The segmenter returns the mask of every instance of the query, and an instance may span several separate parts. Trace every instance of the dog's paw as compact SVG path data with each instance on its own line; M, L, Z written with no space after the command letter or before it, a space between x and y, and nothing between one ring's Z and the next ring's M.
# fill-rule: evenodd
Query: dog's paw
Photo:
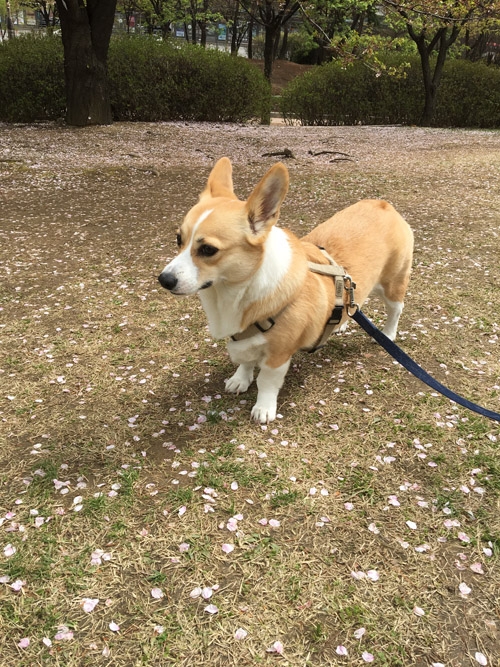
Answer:
M253 373L246 373L238 369L234 375L230 378L225 381L225 388L226 392L231 393L237 394L241 393L246 392L253 380Z
M262 424L266 424L271 422L275 420L276 416L276 404L272 405L267 405L258 403L252 407L251 416L253 420Z

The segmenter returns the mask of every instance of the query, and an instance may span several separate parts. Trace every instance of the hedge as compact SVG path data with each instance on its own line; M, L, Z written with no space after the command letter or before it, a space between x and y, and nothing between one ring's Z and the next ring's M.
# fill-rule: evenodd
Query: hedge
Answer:
M230 122L240 122L262 117L269 113L270 89L261 72L246 60L220 52L186 44L181 46L148 38L119 38L111 41L108 59L108 67L111 101L114 119L120 121L153 121L184 120ZM63 52L60 38L27 36L0 43L0 121L21 122L61 119L65 112L65 100Z
M419 58L404 58L409 65L404 71L404 75L390 75L386 72L377 73L359 61L345 67L337 61L313 69L292 81L283 92L279 108L288 122L298 119L304 125L400 124L418 124L423 110L424 90ZM437 106L432 125L446 127L466 127L493 128L500 127L500 67L461 60L449 60L445 65L437 98ZM392 58L385 63L389 68L401 65L402 61Z

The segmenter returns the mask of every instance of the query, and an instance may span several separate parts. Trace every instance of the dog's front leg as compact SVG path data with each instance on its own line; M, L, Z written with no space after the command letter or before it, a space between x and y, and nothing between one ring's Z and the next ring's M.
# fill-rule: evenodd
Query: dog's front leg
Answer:
M290 364L290 359L277 368L272 368L264 363L257 378L257 384L258 390L257 401L253 408L251 414L253 419L261 423L268 423L272 421L276 418L277 402L278 393L283 384L287 372Z
M225 381L225 388L227 392L237 394L245 392L253 381L254 363L241 363L238 367L233 376Z

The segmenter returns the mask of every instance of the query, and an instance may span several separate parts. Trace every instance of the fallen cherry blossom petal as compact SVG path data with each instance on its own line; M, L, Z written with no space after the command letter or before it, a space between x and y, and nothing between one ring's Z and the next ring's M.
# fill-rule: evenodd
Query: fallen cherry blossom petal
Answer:
M210 614L215 614L219 611L217 606L213 604L209 604L211 605L206 606L204 610L205 611Z
M213 589L209 587L204 587L201 592L201 596L206 600L210 599L212 597L213 593Z
M379 579L379 573L375 570L368 570L366 573L367 578L374 582L378 581Z
M16 553L16 548L9 543L4 548L4 554L6 558L10 557Z
M202 592L202 588L201 587L197 587L193 589L190 594L190 597L194 599L200 596Z
M459 586L459 590L462 596L464 596L464 597L470 594L472 589L464 582L461 582Z
M471 565L470 568L474 573L479 574L484 574L484 571L481 563L478 562Z
M283 644L278 640L277 639L267 650L267 652L272 653L276 653L282 655L284 650Z
M18 642L18 646L23 649L28 647L30 644L30 639L26 637L27 638L23 638Z
M415 522L408 520L407 522L406 520L406 524L410 529L414 530L417 529L417 525Z
M366 629L363 627L360 628L354 631L354 637L357 639L361 639L366 632Z
M485 666L488 664L488 661L486 657L483 653L479 652L476 652L474 658L475 656L475 659L480 665Z
M49 637L45 637L42 639L42 643L46 646L50 648L52 646L52 642Z
M468 535L462 532L459 532L457 535L458 539L465 543L469 543L470 541L470 539Z
M120 626L113 621L109 623L109 626L108 626L111 631L114 632L118 633L120 629Z
M98 603L99 599L84 598L82 602L82 607L85 612L88 613L92 612Z
M366 651L364 651L361 656L364 662L370 663L374 661L374 655Z
M155 599L161 599L164 597L164 593L161 588L156 587L151 590L151 596Z
M73 631L69 630L70 629L66 626L62 625L58 627L58 631L54 637L55 640L65 641L69 641L73 639L74 635Z
M188 551L190 547L190 544L184 542L180 544L179 545L179 551L182 553L184 553Z
M274 528L280 527L280 521L279 521L275 519L270 519L269 521L269 525Z
M342 656L346 656L349 654L345 646L339 645L338 647L337 645L336 652L337 654Z
M417 606L416 605L413 609L413 612L415 615L420 617L425 616L425 611L421 608Z
M10 588L17 592L21 590L26 583L25 581L18 579L11 584L10 583Z
M241 628L240 628L236 630L234 634L234 638L237 640L241 640L245 639L248 634L248 633L245 629Z
M221 547L223 552L227 554L230 554L234 549L235 548L233 544L228 543L224 543Z

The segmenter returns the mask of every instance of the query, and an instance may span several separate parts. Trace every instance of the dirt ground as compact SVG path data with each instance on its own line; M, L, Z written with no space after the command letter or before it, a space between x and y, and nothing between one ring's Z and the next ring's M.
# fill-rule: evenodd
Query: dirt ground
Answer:
M0 652L6 664L31 665L257 665L361 665L370 660L389 667L500 665L498 425L456 407L407 374L353 326L317 355L298 354L279 399L280 419L268 429L248 422L253 397L224 396L223 381L232 370L222 342L210 339L198 300L177 300L162 291L156 277L176 251L175 232L186 211L195 203L216 158L226 155L233 161L235 192L244 199L269 166L282 159L290 170L290 190L282 208L281 223L300 236L341 208L363 198L387 198L407 220L415 232L414 265L398 338L403 348L445 385L499 413L500 409L499 316L500 290L500 133L407 127L303 127L139 122L78 130L54 124L0 126L0 578L4 613ZM220 613L210 618L188 593L205 582L220 583L213 596ZM223 526L239 511L245 518L237 536ZM384 318L381 305L370 301L366 312L378 323ZM90 566L96 548L109 552L112 561ZM82 611L82 599L101 599L94 613ZM75 637L70 641L53 636L62 625ZM358 582L351 572L370 572L373 580ZM221 553L223 538L236 548L230 556ZM233 639L239 627L249 630L244 642ZM280 527L272 531L262 517L274 517ZM200 500L207 488L218 500ZM18 645L22 638L32 638L28 649ZM70 493L61 496L58 479ZM50 517L41 527L34 517Z

